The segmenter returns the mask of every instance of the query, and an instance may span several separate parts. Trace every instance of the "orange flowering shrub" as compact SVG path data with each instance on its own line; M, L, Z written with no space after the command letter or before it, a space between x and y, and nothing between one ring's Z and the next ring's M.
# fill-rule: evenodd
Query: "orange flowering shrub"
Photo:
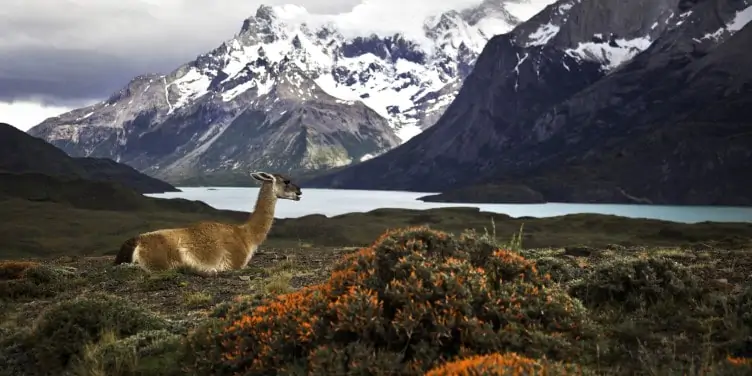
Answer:
M715 364L708 368L702 370L698 373L701 375L716 376L714 375L735 376L752 375L752 358L743 358L730 356L725 359Z
M39 266L39 263L35 262L27 261L0 261L0 280L11 280L20 279L24 277L26 270L30 268Z
M728 356L730 357L727 357L726 361L729 365L737 367L745 367L751 370L752 370L752 358L744 358L734 357Z
M196 332L187 343L189 369L197 373L258 375L297 374L393 374L421 375L433 365L460 356L511 351L537 357L562 358L579 355L578 338L590 335L585 308L536 271L535 264L512 252L501 250L489 251L485 261L476 254L471 242L425 228L413 228L387 232L370 247L345 257L336 267L326 283L279 296L247 311L227 308L224 320L219 324Z
M446 363L427 372L424 376L466 376L487 375L491 376L546 375L552 376L559 375L581 375L582 373L579 367L571 365L547 361L540 361L521 356L515 353L509 353L501 354L498 353L494 354L479 356L473 356Z

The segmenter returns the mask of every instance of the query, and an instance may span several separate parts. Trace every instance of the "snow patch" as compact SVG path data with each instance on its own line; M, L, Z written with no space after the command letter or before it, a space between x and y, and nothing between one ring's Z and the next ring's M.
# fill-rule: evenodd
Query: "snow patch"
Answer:
M559 26L548 23L541 26L534 32L529 35L529 41L527 46L537 46L544 45L550 40L557 35L560 30Z
M510 31L514 28L514 25L497 19L491 18L484 18L479 21L474 26L479 30L481 35L483 39L481 44L485 45L485 39L489 39L494 36L506 33Z
M728 31L735 32L741 30L745 26L752 20L752 4L746 8L738 12L735 17L727 27Z
M726 25L720 28L713 33L709 33L702 37L700 41L695 42L699 42L702 40L713 40L717 41L727 33L732 35L743 28L747 24L752 20L752 4L746 8L742 10L737 12L733 20L732 20Z
M642 37L629 40L623 39L619 39L615 40L617 47L614 47L607 43L586 42L578 44L577 48L566 50L566 53L573 57L598 62L602 64L605 70L611 70L621 65L649 47L653 42L647 37Z
M179 97L172 107L180 108L192 100L194 100L208 93L208 89L211 82L211 78L200 72L195 68L191 68L186 74L169 84L178 87Z
M522 58L518 53L517 56L518 61L513 71L516 73L517 77L516 76L515 87L515 91L517 91L519 86L519 77L520 71L519 73L519 68L523 63L529 56L530 55L526 53Z
M524 21L529 19L538 13L542 10L547 6L555 2L555 0L527 0L529 1L511 2L511 1L504 4L507 11L519 20Z
M172 113L174 109L174 108L171 103L169 97L169 86L166 81L166 76L162 76L164 90L164 94L166 103L168 106L168 113Z
M421 128L420 128L414 124L405 124L400 127L396 132L398 137L402 140L403 143L416 136L422 132Z

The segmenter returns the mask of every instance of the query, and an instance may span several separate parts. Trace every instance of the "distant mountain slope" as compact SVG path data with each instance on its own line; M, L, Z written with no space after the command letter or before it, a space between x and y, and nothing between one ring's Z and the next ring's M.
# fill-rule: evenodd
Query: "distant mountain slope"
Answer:
M128 166L107 159L97 158L72 158L61 150L43 140L31 136L8 124L0 123L0 172L8 172L17 174L28 173L37 173L57 177L85 179L96 181L106 181L115 182L141 193L150 193L173 192L180 191L171 185L143 174Z
M393 148L432 125L453 99L486 42L495 34L506 32L521 21L515 14L530 9L538 9L551 1L541 0L487 0L476 6L449 12L425 20L415 19L423 27L424 37L417 39L400 34L348 37L338 29L336 19L310 14L298 6L259 7L255 15L245 20L238 34L207 53L165 75L148 74L134 78L128 85L105 101L46 120L29 131L32 135L45 139L72 155L106 157L128 164L143 172L173 182L192 181L210 175L231 179L249 169L270 169L295 174L323 171L368 159Z
M424 191L451 190L445 197L458 202L482 194L490 187L530 193L530 201L621 202L676 204L752 204L752 191L748 190L751 176L742 172L750 163L752 120L748 115L752 97L749 67L752 61L749 36L752 5L748 0L671 0L626 2L611 0L558 1L509 33L494 38L485 49L458 96L435 126L384 156L309 181L310 186L371 189L402 189Z

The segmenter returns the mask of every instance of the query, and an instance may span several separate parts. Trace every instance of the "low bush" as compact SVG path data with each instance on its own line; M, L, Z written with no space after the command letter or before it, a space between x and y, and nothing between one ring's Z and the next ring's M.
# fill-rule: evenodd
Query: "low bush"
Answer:
M649 373L656 374L697 374L701 368L729 355L742 356L751 356L750 323L745 323L744 311L749 309L752 295L734 294L725 289L703 282L691 269L661 256L637 258L618 257L611 260L604 260L588 270L584 277L571 284L570 292L581 300L601 326L603 331L599 345L599 363L605 367L614 367L616 373L633 374Z
M552 280L563 285L567 285L584 277L586 273L584 269L578 265L575 260L564 258L547 256L533 260L537 266L540 273L546 273L550 275Z
M5 366L9 369L22 370L25 375L58 375L63 373L75 358L80 357L83 347L90 343L98 341L102 333L110 331L120 338L136 334L141 331L163 329L169 326L164 320L123 299L103 294L91 294L74 299L58 303L44 311L31 328L18 332L13 340L0 349L0 359L6 361Z
M113 375L123 376L136 375L177 375L181 374L176 366L175 359L182 337L166 330L148 330L123 338L119 338L112 332L106 332L97 342L93 342L87 345L72 366L73 374L78 376Z
M733 296L731 306L729 311L733 313L733 319L736 325L732 324L727 325L729 331L733 331L733 339L729 341L730 352L733 356L741 358L752 358L752 286L748 286ZM732 320L725 320L727 322Z
M33 263L20 262L16 263L5 262L4 276L8 279L3 280L0 277L0 300L16 300L42 298L54 296L61 292L67 290L71 283L77 280L77 275L73 272L65 268Z
M435 364L461 357L511 351L533 357L545 357L556 360L580 356L583 352L581 340L593 335L585 308L551 281L549 276L539 274L534 263L513 252L495 249L492 244L467 235L456 238L445 233L424 228L412 228L387 232L371 246L350 255L340 262L327 282L273 298L252 309L224 308L221 314L225 319L197 331L188 340L185 351L188 368L195 373L262 375L293 374L422 374Z
M628 312L652 306L658 303L663 303L667 300L678 301L690 301L702 297L702 285L699 278L693 274L691 270L671 260L658 257L653 258L635 259L620 258L599 264L582 279L572 286L570 290L573 295L582 300L587 307L598 307L606 305L618 305L620 310Z
M170 270L160 271L142 275L141 285L144 291L160 291L174 289L186 283L188 275L185 270L179 269L168 269Z

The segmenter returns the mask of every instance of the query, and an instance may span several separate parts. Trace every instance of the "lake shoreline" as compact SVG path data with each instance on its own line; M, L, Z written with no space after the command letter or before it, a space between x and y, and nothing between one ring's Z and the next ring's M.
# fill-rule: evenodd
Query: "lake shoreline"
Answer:
M752 249L752 223L732 223L712 222L688 224L649 219L633 219L612 215L590 214L572 214L546 218L514 217L473 208L452 207L423 209L378 209L360 213L348 213L329 217L317 214L311 214L295 218L276 218L263 248L364 247L388 229L422 226L458 234L468 230L483 234L505 241L522 232L522 242L526 248L561 248L573 246L600 247L668 247L686 249L718 248L723 249ZM226 223L241 223L248 218L247 203L242 211L217 210L203 203L181 200L148 199L141 196L147 202L109 207L103 202L104 207L92 207L89 202L43 202L17 199L5 200L0 210L0 234L9 234L0 238L0 259L7 259L66 256L99 256L116 254L123 241L140 233L167 228L181 227L203 221L216 221Z
M373 210L387 208L422 210L436 208L474 208L516 218L551 218L564 215L581 214L595 214L612 215L635 219L653 219L679 223L700 223L707 222L730 223L752 223L752 207L711 206L681 206L636 204L560 203L556 202L542 203L502 204L462 202L434 202L420 200L431 193L427 192L378 191L320 189L310 188L304 190L303 200L296 202L288 202L283 200L278 203L277 217L287 219L319 214L328 217L352 213L366 213ZM258 192L258 187L187 187L179 186L180 192L145 195L157 198L178 198L201 201L217 209L250 211Z

